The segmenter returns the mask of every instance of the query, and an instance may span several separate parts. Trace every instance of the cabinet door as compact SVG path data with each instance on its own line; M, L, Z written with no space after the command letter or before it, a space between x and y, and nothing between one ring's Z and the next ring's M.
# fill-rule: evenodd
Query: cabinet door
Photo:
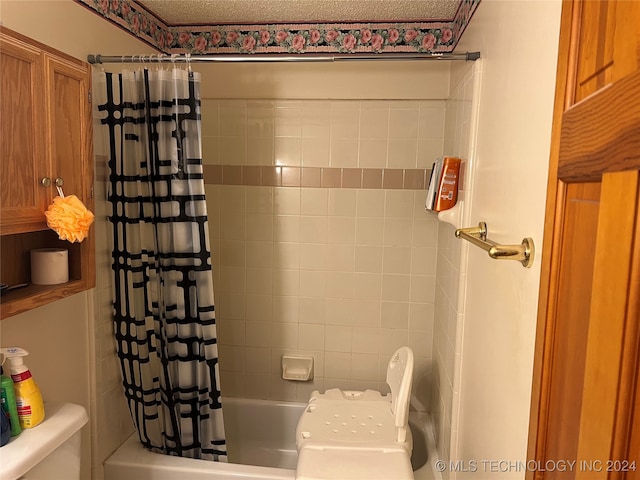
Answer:
M91 111L89 99L90 79L90 71L88 66L75 63L60 57L45 53L46 99L47 106L46 111L47 150L46 154L50 162L52 179L62 178L64 183L63 188L65 195L74 194L89 207L90 189L93 179L91 164ZM54 187L52 193L57 194Z
M46 229L45 218L43 213L51 190L42 186L39 180L49 176L46 159L43 151L44 119L44 101L42 93L43 75L42 51L7 35L0 34L0 127L0 176L2 183L0 190L0 233L7 234Z

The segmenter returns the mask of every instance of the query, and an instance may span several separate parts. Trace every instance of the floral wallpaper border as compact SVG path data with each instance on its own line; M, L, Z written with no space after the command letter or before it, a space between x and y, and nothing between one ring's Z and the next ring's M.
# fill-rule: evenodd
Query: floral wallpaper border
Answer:
M377 22L361 23L277 24L259 25L224 25L172 26L155 16L134 0L74 0L154 47L164 54L256 54L273 53L300 54L309 53L338 54L377 53L443 53L452 52L481 0L462 0L453 21L386 23ZM99 52L109 55L113 52Z

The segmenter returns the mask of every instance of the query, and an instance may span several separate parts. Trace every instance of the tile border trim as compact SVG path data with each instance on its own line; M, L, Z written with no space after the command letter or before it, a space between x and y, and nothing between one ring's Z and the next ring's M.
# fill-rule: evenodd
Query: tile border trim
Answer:
M211 185L267 186L278 187L337 188L370 189L392 189L425 190L431 171L430 169L354 168L328 167L271 166L249 165L203 165L204 183Z

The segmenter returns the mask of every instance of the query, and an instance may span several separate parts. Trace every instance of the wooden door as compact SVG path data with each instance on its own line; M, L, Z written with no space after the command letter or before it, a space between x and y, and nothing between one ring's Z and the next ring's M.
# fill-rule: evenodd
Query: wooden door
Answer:
M44 114L42 54L41 50L18 39L0 32L0 112L0 177L2 184L0 188L0 229L2 234L7 234L46 228L44 213L49 196L49 190L40 184L40 180L49 175L42 139L44 135Z
M568 0L563 5L551 156L548 189L529 443L529 459L541 462L562 460L577 461L570 472L530 471L527 478L640 478L640 205L640 2L607 0L590 1Z

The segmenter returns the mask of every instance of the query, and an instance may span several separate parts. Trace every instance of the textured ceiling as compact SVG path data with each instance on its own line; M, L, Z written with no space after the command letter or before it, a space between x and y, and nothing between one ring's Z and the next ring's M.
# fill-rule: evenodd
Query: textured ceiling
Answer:
M299 23L334 22L394 22L417 21L452 20L460 3L459 0L284 0L138 0L142 5L168 24L186 24L190 25L210 24Z

